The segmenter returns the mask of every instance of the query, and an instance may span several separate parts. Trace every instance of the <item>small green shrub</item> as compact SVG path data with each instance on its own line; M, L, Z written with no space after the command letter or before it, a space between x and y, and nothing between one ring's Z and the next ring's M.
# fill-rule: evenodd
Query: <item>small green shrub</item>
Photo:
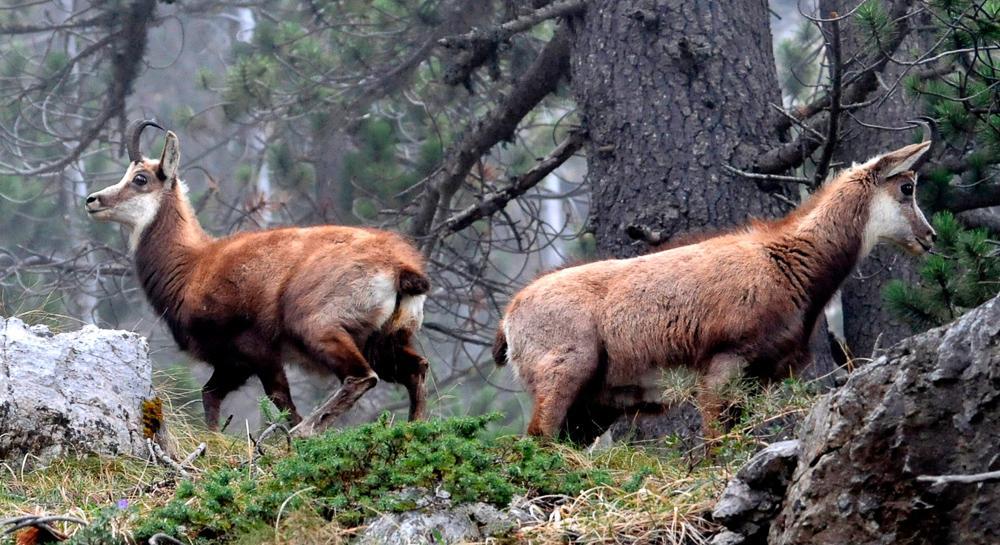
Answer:
M455 503L481 501L504 507L516 493L576 495L582 490L611 480L603 471L578 471L570 469L561 455L545 449L532 439L516 437L485 438L484 428L498 415L392 424L387 415L371 424L296 441L292 455L275 459L264 458L253 468L214 470L194 483L182 482L171 501L144 516L134 535L141 540L160 532L197 543L218 542L273 525L280 511L283 517L305 508L344 525L356 525L378 512L414 509L413 499L399 491L415 487L447 490Z

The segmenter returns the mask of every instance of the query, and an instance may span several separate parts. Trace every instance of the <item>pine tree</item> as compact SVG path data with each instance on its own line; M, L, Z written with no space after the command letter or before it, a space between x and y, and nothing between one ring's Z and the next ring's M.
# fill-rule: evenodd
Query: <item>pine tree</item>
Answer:
M995 235L963 218L961 212L979 207L976 197L996 191L997 164L1000 160L1000 67L995 51L1000 37L1000 0L934 0L929 4L934 24L936 48L925 55L926 61L914 67L904 81L906 91L922 100L925 113L936 120L939 128L938 159L921 178L920 200L925 211L939 211L932 219L939 236L935 252L922 259L919 283L911 286L897 280L886 286L883 297L896 314L918 329L949 322L967 310L984 302L1000 292L1000 265ZM878 8L868 7L858 12L875 32L878 27Z
M935 251L924 258L920 272L921 279L918 285L909 285L898 279L887 285L884 294L886 300L896 314L918 329L936 326L949 322L966 311L985 302L1000 292L1000 244L984 229L965 229L951 212L940 212L933 217L933 224L938 234Z

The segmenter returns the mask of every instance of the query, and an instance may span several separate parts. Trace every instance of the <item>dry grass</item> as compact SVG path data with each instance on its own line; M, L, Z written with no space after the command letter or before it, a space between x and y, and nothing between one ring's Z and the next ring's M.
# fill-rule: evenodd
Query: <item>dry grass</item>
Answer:
M0 463L0 519L22 515L64 515L91 521L102 511L129 508L142 512L163 504L172 497L178 479L171 469L162 464L131 456L109 457L87 456L68 456L45 463L30 456L17 461ZM202 441L207 444L206 454L195 463L200 471L242 464L246 460L247 443L245 438L207 432L187 413L175 410L168 402L165 407L172 451L180 453L192 452ZM57 523L56 528L72 535L79 527L70 523ZM122 534L127 534L127 528L120 528Z
M705 517L732 473L731 468L707 462L692 465L684 456L665 456L661 450L650 447L617 446L597 455L587 455L565 447L564 455L572 461L574 466L603 469L609 472L615 485L602 486L585 491L575 498L564 498L561 504L550 510L530 509L536 520L522 528L521 535L530 540L540 542L609 543L644 543L703 544L718 528ZM546 499L541 498L532 501L538 503Z
M816 398L807 386L792 382L757 392L738 386L731 395L745 408L740 422L712 448L713 456L706 458L700 450L683 452L676 437L639 445L617 445L594 454L561 444L550 445L566 459L568 468L601 470L610 475L609 484L592 488L574 497L538 497L520 502L526 520L514 538L535 543L704 544L718 529L707 515L729 479L762 444L760 428L806 411ZM173 496L177 480L170 467L132 457L106 458L91 457L70 457L42 465L34 459L0 465L0 518L24 514L67 515L91 521L101 512L128 506L131 513L145 513L164 504ZM202 472L216 468L246 467L253 448L243 433L235 436L204 432L196 415L167 403L166 411L170 437L180 458L203 441L209 444L205 455L193 464ZM340 544L356 534L357 529L346 529L306 510L287 514L273 529L259 535L239 536L235 543L267 543ZM130 536L128 525L135 517L115 517L115 535ZM71 534L78 529L74 524L56 523L56 528ZM171 393L184 398L185 391Z
M535 543L641 544L699 545L707 542L720 528L709 520L709 513L730 478L758 450L765 445L770 425L784 426L810 409L817 396L812 385L794 380L762 389L740 381L728 386L727 397L743 408L741 420L711 448L712 456L706 457L702 451L683 451L680 447L684 442L677 438L637 445L617 445L603 452L590 454L565 446L558 447L574 467L607 470L615 484L590 489L573 498L535 498L524 506L533 520L521 529L520 536ZM666 395L676 402L688 400L695 391L683 377L674 377L670 382L675 387Z

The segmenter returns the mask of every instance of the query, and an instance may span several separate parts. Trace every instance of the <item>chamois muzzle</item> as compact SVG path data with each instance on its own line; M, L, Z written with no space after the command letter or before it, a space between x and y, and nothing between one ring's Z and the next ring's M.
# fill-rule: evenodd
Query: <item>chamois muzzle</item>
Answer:
M165 130L161 125L151 120L135 120L127 128L125 133L126 141L126 148L128 155L130 161L134 163L142 160L140 148L140 139L143 131L147 126L152 126L161 130Z

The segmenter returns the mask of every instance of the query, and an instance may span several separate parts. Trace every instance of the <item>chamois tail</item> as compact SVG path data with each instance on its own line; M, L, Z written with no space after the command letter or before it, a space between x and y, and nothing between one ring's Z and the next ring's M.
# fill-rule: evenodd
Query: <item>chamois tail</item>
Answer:
M424 273L408 266L404 265L400 267L397 277L397 289L400 294L408 296L413 296L425 294L430 290L430 280Z
M492 352L495 365L499 366L503 366L507 364L507 356L508 346L506 336L504 332L503 323L501 322L497 329Z

